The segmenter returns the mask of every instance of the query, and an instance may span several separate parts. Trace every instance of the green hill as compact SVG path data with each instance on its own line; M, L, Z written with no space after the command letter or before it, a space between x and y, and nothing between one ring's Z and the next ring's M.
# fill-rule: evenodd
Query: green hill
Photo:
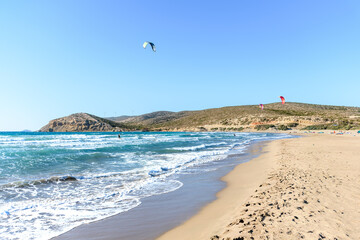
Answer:
M322 105L289 102L284 105L280 103L264 104L264 110L261 110L258 105L252 105L234 106L194 111L186 111L176 112L162 111L150 113L138 116L127 116L113 117L105 119L88 114L74 114L66 117L53 120L47 125L42 128L41 131L132 131L137 130L148 131L254 131L277 130L303 129L312 130L329 129L336 130L341 129L345 130L356 129L360 129L360 108L354 107Z
M360 108L354 107L335 106L297 103L288 102L284 105L280 103L264 104L264 110L261 110L258 105L249 105L225 107L195 111L180 112L176 113L172 112L162 112L161 118L157 115L147 114L130 118L120 122L139 125L154 130L164 130L168 131L185 130L229 131L236 130L264 130L272 128L283 130L291 128L302 129L356 129L360 128Z

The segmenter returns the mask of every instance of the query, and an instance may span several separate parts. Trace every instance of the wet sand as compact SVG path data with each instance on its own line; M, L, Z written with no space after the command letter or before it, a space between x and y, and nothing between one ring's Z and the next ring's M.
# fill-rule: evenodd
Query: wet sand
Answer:
M360 239L360 136L355 134L342 135L318 134L312 134L302 138L278 140L270 143L265 149L266 153L251 161L237 166L234 170L223 178L229 185L217 194L217 199L206 206L197 214L181 225L162 235L159 239L182 239L300 239Z
M260 154L263 146L267 142L259 142L249 146L249 148L243 153L236 153L232 154L226 159L219 161L212 162L201 167L206 169L210 168L214 170L190 174L182 174L175 178L185 184L179 189L172 192L142 199L142 204L126 212L95 222L79 226L53 239L58 240L117 240L121 239L138 240L145 240L154 239L165 232L179 225L183 222L190 218L204 206L216 199L216 193L223 189L226 185L220 178L230 172L236 166L252 159ZM192 171L198 171L195 167Z

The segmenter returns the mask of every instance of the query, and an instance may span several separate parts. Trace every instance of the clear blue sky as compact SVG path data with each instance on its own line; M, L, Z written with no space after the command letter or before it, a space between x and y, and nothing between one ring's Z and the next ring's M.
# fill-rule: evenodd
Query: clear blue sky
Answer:
M336 105L360 106L360 1L305 0L261 1L248 0L220 1L91 1L87 0L65 1L23 1L1 0L0 8L0 130L37 130L52 119L78 112L88 112L99 116L134 115L160 110L181 111L237 105L279 102L278 95L284 95L288 101ZM157 47L157 53L142 48L143 41L153 41Z

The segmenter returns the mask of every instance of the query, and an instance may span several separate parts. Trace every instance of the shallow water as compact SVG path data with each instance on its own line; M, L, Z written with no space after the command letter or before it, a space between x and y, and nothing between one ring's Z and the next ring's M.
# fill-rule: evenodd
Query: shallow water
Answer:
M255 141L289 137L283 134L259 133L226 133L123 133L120 140L115 133L0 133L0 239L48 239L83 223L95 221L133 208L141 204L141 198L170 192L182 187L182 182L177 178L178 174L193 174L200 172L212 171L219 167L218 161L225 159L228 155L242 153L247 145Z

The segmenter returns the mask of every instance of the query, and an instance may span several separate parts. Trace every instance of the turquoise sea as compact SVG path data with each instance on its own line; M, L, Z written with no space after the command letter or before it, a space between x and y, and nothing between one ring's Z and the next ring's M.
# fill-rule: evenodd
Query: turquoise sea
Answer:
M121 138L115 133L44 133L0 132L0 239L49 239L82 224L94 221L129 210L141 204L141 200L146 197L174 191L182 186L182 182L177 179L178 174L195 174L199 172L216 171L216 167L212 167L211 163L215 161L225 161L228 155L244 152L249 144L260 141L291 137L285 134L259 133L191 133L187 132L167 133L150 133L129 132L121 134Z

